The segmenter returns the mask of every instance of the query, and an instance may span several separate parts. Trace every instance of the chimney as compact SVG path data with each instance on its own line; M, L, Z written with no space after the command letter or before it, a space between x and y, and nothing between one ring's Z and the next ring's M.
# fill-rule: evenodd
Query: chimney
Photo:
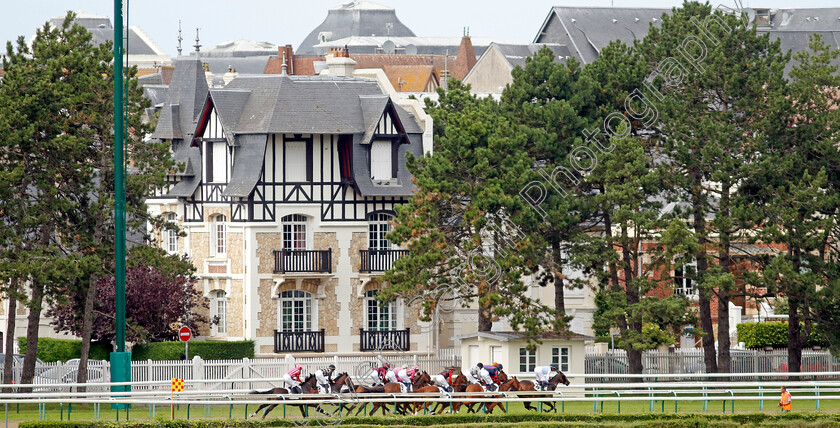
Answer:
M281 64L281 68L286 70L282 74L295 75L294 60L294 55L292 46L288 44L284 46L278 46L278 58Z
M354 70L357 62L348 56L341 56L337 55L335 56L327 56L326 61L328 69L328 74L331 76L352 76Z
M470 71L477 61L474 49L468 32L468 28L465 28L456 58L451 70L452 76L462 80Z
M222 78L224 82L225 86L226 85L236 78L238 75L238 73L235 68L231 65L227 71L223 76Z

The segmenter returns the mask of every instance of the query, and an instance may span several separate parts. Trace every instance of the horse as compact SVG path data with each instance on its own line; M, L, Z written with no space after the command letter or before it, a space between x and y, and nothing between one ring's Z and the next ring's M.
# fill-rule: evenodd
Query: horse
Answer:
M334 394L341 393L342 388L345 386L351 391L354 391L356 388L353 384L351 379L348 373L344 372L338 374L335 379L330 381L330 393Z
M274 404L266 403L259 406L257 410L248 417L251 418L257 415L263 408L267 408L263 414L262 419L266 418L267 414L280 404L286 404L291 406L295 406L299 408L303 417L307 416L306 407L314 407L326 415L321 409L317 408L317 404L308 404L304 405L300 404L287 404L287 402ZM314 374L309 374L300 385L301 390L301 394L317 394L318 392L316 384L316 379ZM264 394L289 395L289 390L285 388L281 388L277 387L267 391L253 391L254 394ZM278 400L275 396L273 399Z
M516 377L514 377L502 382L499 386L498 391L502 392L511 391L518 391L521 387L520 383ZM499 402L491 402L486 408L485 413L491 414L495 407L499 407L506 413L505 407ZM500 396L493 396L494 398L498 398Z
M559 383L569 386L570 382L563 372L558 371L556 375L549 379L546 391L555 391ZM520 382L520 387L519 391L536 391L536 384L532 381L527 380ZM530 402L524 402L524 407L528 410L538 411L538 407L533 407ZM550 409L545 411L555 411L555 404L552 402L544 402ZM544 395L532 395L535 397L551 397L551 394L546 394Z
M439 393L442 391L439 387L432 385L431 377L425 370L416 375L412 382L413 385L412 390L413 393ZM418 414L421 408L426 408L429 403L414 402L414 415Z
M462 372L458 371L457 376L456 374L450 385L452 388L453 392L464 392L467 385L469 385L469 381L465 375ZM442 414L445 409L449 408L449 412L454 412L454 403L449 404L441 402L437 402L435 406L432 410L432 413Z
M496 376L499 381L499 391L509 391L512 385L515 385L519 389L519 380L515 378L509 379L503 371L500 370ZM453 403L453 407L455 412L461 409L461 405L466 404L467 408L467 413L476 413L476 405L481 409L481 402L472 402L470 403ZM480 385L472 383L472 384L467 385L464 392L485 392L485 389ZM472 396L467 396L467 398L484 398L484 395L474 395ZM494 406L488 406L487 408L488 412L492 411ZM490 403L492 404L499 405L499 403ZM505 389L501 389L504 384Z

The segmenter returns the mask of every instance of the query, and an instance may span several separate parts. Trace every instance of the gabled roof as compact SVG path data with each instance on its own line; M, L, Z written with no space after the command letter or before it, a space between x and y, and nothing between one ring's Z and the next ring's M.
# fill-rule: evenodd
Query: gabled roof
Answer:
M490 47L495 47L508 63L511 69L517 66L524 67L527 58L532 56L544 47L550 48L554 53L555 62L561 62L572 56L567 46L563 45L544 43L546 44L536 43L524 45L504 44L494 44Z
M508 331L502 331L500 332L492 331L490 332L478 332L457 337L457 339L461 340L479 337L484 338L493 339L501 341L517 341L525 339L525 333ZM542 340L591 340L596 338L594 337L568 331L566 332L542 332L537 336Z
M74 23L79 24L91 33L93 42L97 45L103 44L108 41L113 41L114 29L109 17L82 12L77 12ZM127 44L128 48L127 55L141 55L168 56L150 37L147 33L137 26L130 26L124 30L129 41ZM64 20L65 15L50 18L49 23L60 28Z
M553 7L534 39L534 43L553 43L567 45L574 56L585 64L593 62L598 56L601 50L614 40L619 40L628 45L632 45L634 40L641 40L647 35L650 25L660 25L662 14L669 13L671 9L655 8L574 7Z
M771 31L820 31L838 29L838 22L840 22L840 8L836 7L830 7L826 8L783 8L771 10Z
M183 139L183 135L179 121L179 104L166 104L160 111L160 115L155 129L151 137L158 139Z
M425 92L429 81L434 81L436 85L439 85L437 76L433 65L392 65L383 67L383 70L394 88L399 92Z
M328 41L354 36L383 36L388 35L397 37L402 36L414 36L415 34L398 19L393 8L366 1L351 1L340 6L330 9L326 18L320 25L311 31L295 51L301 54L313 54L317 53L314 46L320 42L319 37L323 32Z

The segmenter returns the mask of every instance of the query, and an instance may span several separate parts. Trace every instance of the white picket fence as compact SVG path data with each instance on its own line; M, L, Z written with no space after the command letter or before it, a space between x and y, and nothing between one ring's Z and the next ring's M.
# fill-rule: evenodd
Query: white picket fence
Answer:
M706 372L703 350L698 348L671 352L648 351L643 353L642 360L645 374L698 374ZM729 352L731 356L730 373L740 374L747 373L764 373L771 374L788 372L788 353L786 349L778 349L770 351L733 349ZM595 381L589 375L630 373L626 350L610 350L605 353L598 353L588 348L585 359L585 371L588 381ZM801 364L801 372L833 372L840 371L840 361L826 350L803 350ZM739 379L736 375L731 379Z
M302 364L305 374L312 373L316 370L334 364L338 373L346 372L355 378L368 375L372 368L386 362L393 366L408 365L416 365L431 373L437 373L450 366L460 366L460 358L456 353L450 352L445 356L432 357L416 356L378 356L295 358L289 355L285 358L262 359L204 360L197 356L190 360L154 361L132 361L131 367L132 382L165 381L174 378L206 381L195 386L200 389L266 389L281 386L276 380L281 377L296 364ZM58 362L37 364L34 383L39 384L62 383L72 383L76 381L78 365L71 362L66 363ZM91 360L88 365L89 382L110 382L110 364L106 361ZM21 367L15 367L14 374L15 383L19 383ZM152 389L151 385L138 387ZM0 371L0 382L2 382L2 371ZM274 381L265 381L261 379L274 379Z

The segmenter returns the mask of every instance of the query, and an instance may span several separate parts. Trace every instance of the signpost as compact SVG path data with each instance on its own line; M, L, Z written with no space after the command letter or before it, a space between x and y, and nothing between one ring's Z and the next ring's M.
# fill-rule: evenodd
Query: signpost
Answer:
M190 328L186 326L182 326L179 331L179 339L185 343L185 360L189 360L188 353L188 343L191 338L191 332Z

